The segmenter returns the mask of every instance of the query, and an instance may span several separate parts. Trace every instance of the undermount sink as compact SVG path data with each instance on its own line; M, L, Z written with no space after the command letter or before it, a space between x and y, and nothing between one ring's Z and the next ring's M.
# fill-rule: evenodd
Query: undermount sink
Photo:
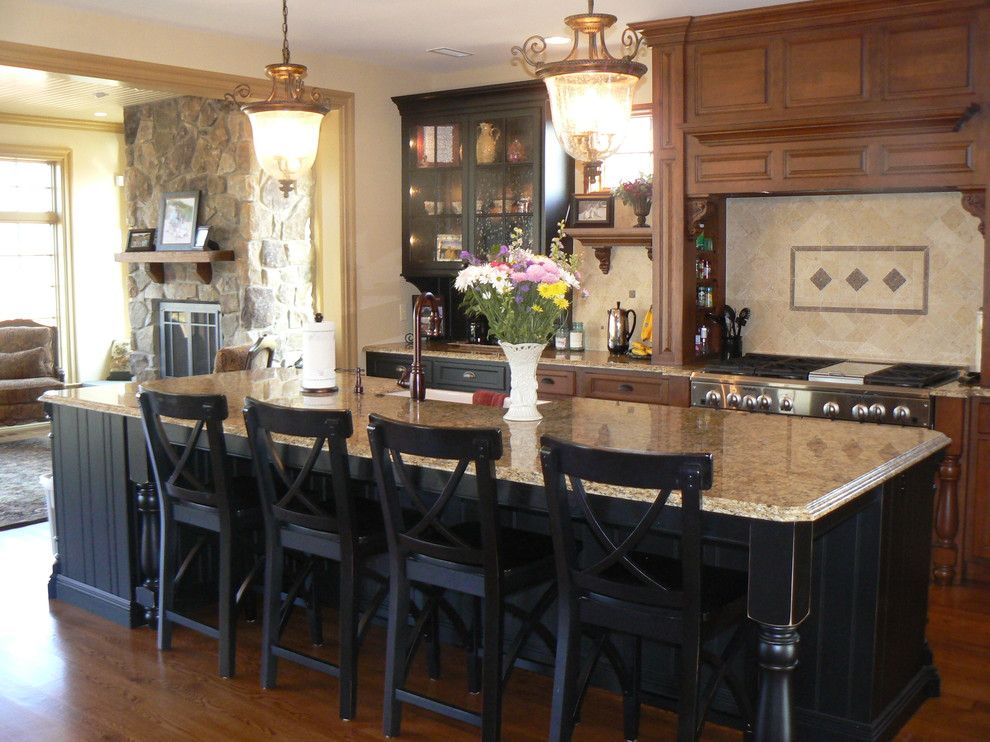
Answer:
M473 392L466 392L438 389L427 388L425 399L429 401L442 401L463 404L472 404L473 396ZM387 396L409 397L410 393L408 389L405 389L387 393ZM547 401L537 401L538 405L546 404ZM508 398L503 404L503 407L508 407Z

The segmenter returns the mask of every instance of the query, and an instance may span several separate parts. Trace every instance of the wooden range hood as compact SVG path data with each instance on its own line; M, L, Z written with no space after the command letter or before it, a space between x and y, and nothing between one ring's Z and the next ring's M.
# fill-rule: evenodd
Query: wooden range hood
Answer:
M634 23L652 48L656 220L654 226L654 306L659 308L654 340L654 362L680 364L692 360L695 311L693 240L698 220L714 214L724 221L724 198L731 195L959 190L967 209L983 222L990 157L990 0L815 0L706 16ZM983 325L983 383L990 385L990 324ZM990 306L990 278L984 278L984 306Z

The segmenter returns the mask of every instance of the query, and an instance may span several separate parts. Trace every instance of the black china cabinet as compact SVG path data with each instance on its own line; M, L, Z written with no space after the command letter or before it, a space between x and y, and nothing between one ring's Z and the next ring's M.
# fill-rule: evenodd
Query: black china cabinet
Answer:
M482 254L509 242L515 229L521 229L524 246L544 253L566 212L573 185L573 162L562 149L553 131L545 85L538 80L516 83L393 97L402 117L403 193L402 276L422 291L430 291L442 298L446 306L445 333L449 340L466 338L466 321L459 309L459 296L453 289L453 280L463 264L461 251Z

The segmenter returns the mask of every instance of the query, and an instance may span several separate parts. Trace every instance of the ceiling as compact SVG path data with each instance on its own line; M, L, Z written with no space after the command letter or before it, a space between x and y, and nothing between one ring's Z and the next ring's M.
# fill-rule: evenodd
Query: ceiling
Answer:
M117 82L78 76L73 76L12 67L0 66L0 111L11 114L122 123L123 119L123 107L173 97L174 93L151 92L128 87ZM95 116L99 111L108 115L99 117Z
M502 64L511 60L510 48L532 34L569 35L562 18L587 10L585 0L291 0L289 4L289 42L295 52L313 51L433 73L442 73ZM165 24L278 44L281 36L281 4L276 0L127 0L54 0L57 4ZM713 13L752 7L781 4L791 0L598 0L595 10L619 16L618 29L634 21ZM449 47L473 53L463 58L442 57L425 51L435 47ZM298 62L307 63L302 54L297 54Z

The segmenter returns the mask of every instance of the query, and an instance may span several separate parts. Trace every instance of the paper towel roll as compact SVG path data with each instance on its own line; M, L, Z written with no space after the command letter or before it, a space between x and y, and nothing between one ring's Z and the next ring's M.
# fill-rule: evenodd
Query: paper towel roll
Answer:
M322 321L322 316L317 314L317 321L306 323L303 328L303 367L301 387L304 391L315 391L326 392L336 390L335 357L335 324L330 321Z

